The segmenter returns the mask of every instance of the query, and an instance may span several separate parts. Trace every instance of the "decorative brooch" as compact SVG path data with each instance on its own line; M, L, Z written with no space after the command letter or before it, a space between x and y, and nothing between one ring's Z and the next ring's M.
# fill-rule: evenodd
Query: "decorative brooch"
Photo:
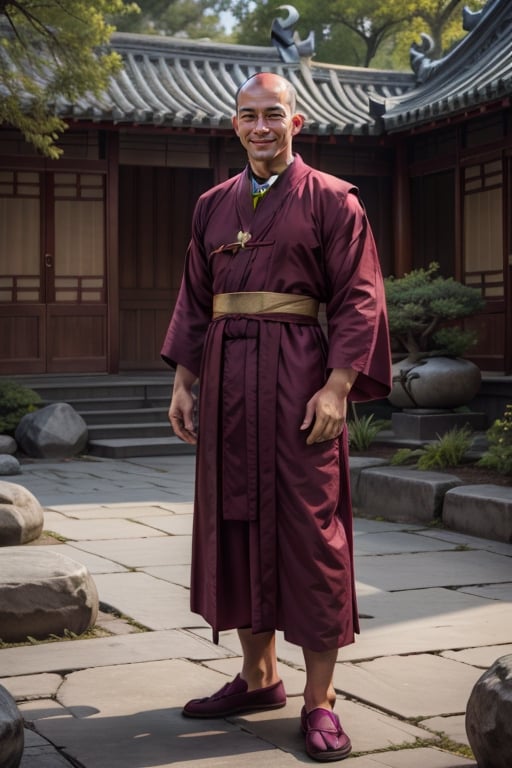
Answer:
M251 233L242 231L239 231L237 235L237 241L242 248L244 248L246 244L251 238L252 237Z
M218 248L211 252L210 256L212 256L222 252L231 251L232 255L236 255L240 249L243 249L252 237L251 233L242 231L238 231L237 238L236 242L221 245Z

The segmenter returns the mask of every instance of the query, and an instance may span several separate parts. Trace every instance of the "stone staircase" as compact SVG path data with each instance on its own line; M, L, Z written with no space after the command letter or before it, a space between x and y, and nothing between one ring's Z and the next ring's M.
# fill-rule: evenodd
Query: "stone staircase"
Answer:
M172 382L172 371L163 373L104 375L44 375L29 377L16 377L17 381L35 390L42 398L45 404L56 402L67 402L82 416L88 427L88 455L112 458L126 458L132 456L171 455L194 453L194 447L185 444L175 436L167 418Z

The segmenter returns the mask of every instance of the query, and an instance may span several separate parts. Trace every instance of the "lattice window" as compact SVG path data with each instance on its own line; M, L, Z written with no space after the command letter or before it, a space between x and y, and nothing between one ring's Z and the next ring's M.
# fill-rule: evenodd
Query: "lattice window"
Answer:
M41 190L40 175L36 172L9 170L0 170L0 302L39 302L41 292L40 267L41 236L40 231L40 194Z
M55 267L54 286L56 302L105 302L105 230L104 211L105 189L104 177L100 174L56 173L54 177L55 203Z
M503 251L503 177L502 161L499 159L474 165L464 169L464 279L466 284L479 288L485 298L502 298L504 294Z

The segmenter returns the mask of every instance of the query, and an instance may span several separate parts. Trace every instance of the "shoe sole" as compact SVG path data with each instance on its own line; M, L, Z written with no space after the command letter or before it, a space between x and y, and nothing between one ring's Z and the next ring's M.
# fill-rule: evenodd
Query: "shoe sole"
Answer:
M327 762L340 760L344 759L349 756L352 750L352 745L348 744L345 748L341 750L312 753L306 749L306 752L310 758L316 761L321 762Z
M286 701L275 704L264 705L244 706L236 708L230 708L223 711L210 714L202 713L190 713L183 710L182 714L184 717L196 719L214 719L223 718L235 715L246 714L254 712L272 710L282 708L286 705Z

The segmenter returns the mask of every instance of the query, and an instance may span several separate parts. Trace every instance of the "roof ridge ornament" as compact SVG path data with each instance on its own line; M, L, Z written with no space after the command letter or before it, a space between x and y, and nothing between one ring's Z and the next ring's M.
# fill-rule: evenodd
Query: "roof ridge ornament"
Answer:
M310 57L314 55L315 51L315 36L313 31L310 31L308 36L305 40L301 40L299 34L294 30L294 26L299 18L299 14L296 8L290 5L280 5L277 10L284 10L288 12L288 16L283 19L279 17L273 20L271 30L271 42L276 47L282 61L286 63L292 63L297 62L302 58Z
M410 48L410 63L419 83L424 83L432 74L437 67L440 61L433 61L428 56L435 48L434 40L431 36L425 33L420 33L421 43L413 42Z
M477 11L473 11L466 6L462 10L463 22L462 26L465 31L471 31L477 26L481 19L484 11L484 7Z

